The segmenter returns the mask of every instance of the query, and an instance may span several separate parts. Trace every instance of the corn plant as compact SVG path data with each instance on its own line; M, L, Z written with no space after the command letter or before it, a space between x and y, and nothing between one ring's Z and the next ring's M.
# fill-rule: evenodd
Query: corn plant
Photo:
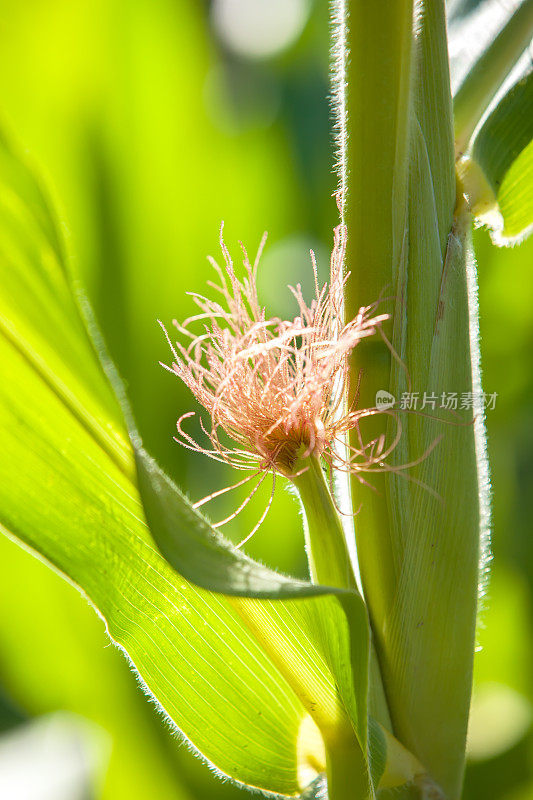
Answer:
M207 511L216 491L194 503L179 489L179 475L167 476L144 447L124 386L110 358L80 283L73 275L59 225L40 183L6 138L0 143L1 390L2 441L0 515L3 532L48 562L82 591L104 621L111 640L123 651L148 696L175 731L219 773L246 787L292 798L326 791L330 800L417 797L458 799L461 793L478 602L487 567L489 474L486 462L477 327L476 269L469 241L473 218L490 226L495 244L516 243L533 225L533 81L527 49L533 30L533 3L445 2L438 0L340 0L332 5L334 107L338 145L339 223L334 232L329 276L309 299L295 286L296 316L289 321L269 316L257 294L256 275L262 264L243 248L241 268L221 240L222 260L213 261L215 285L195 298L197 310L174 331L162 321L170 350L165 368L188 386L206 415L196 429L188 408L180 411L176 439L200 458L212 457L238 471L227 487L249 484L251 497L263 482L290 484L301 504L309 571L307 582L284 575L254 560L223 536Z

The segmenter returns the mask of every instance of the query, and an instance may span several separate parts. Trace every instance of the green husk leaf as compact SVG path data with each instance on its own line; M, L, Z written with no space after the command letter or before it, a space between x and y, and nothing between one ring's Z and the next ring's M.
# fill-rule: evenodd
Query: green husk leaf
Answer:
M384 679L389 692L395 734L418 758L449 797L459 797L471 688L478 587L479 539L479 492L473 411L458 414L434 413L429 405L428 418L398 411L404 433L394 457L398 466L422 457L422 462L405 474L391 476L389 488L393 558L396 565L396 594L383 619ZM435 396L438 404L443 393L456 392L459 398L473 392L466 269L468 241L464 228L469 218L459 218L450 237L443 265L440 293L432 298L420 275L428 268L428 252L418 252L414 242L430 242L423 195L414 188L411 220L412 242L409 277L404 288L409 297L407 314L412 324L397 332L393 343L410 373L410 386L402 369L393 369L390 391L399 399L404 391ZM432 247L434 263L438 265L438 241Z

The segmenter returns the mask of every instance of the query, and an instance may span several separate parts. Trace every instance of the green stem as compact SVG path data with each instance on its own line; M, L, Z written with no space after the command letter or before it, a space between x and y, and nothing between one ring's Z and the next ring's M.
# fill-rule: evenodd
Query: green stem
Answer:
M412 34L413 0L393 0L385 5L367 0L349 0L348 5L346 80L347 138L342 171L347 187L344 203L344 216L348 231L346 266L350 273L346 288L346 318L352 319L361 305L366 305L395 292L395 280L404 241L410 128L412 113L411 93L413 49ZM362 507L357 522L359 531L364 531L365 546L359 548L358 555L365 594L371 619L393 603L394 567L391 557L392 547L383 532L389 529L387 506L383 501L385 494L385 477L379 474L372 477L376 492L363 491L357 480L352 481L354 508ZM373 337L361 342L351 355L351 386L358 389L358 407L373 408L378 390L388 389L390 380L390 353L384 341ZM363 422L363 434L368 442L383 433L383 420L374 416ZM364 581L368 573L378 574L377 581ZM353 445L358 446L354 431Z
M525 0L512 16L507 24L471 70L455 96L454 103L456 150L458 155L462 155L467 149L473 133L496 93L521 54L530 43L533 32L533 0Z
M394 267L400 253L405 219L405 196L407 188L410 119L412 113L410 91L411 81L413 0L392 0L385 4L363 0L351 0L347 3L348 11L346 39L349 55L346 65L346 110L349 127L341 166L343 183L347 186L344 201L345 221L349 229L347 267L352 270L347 288L347 312L350 319L360 305L373 302L391 282Z
M306 543L311 579L315 583L354 591L358 590L342 524L335 506L319 457L314 455L301 459L295 464L294 471L300 474L292 480L298 491L303 508ZM368 797L369 778L365 773L364 756L353 732L345 727L330 730L329 735L323 730L326 753L326 766L329 800L352 800Z
M322 468L319 457L313 455L298 462L295 466L295 471L302 473L292 480L299 493L305 516L305 526L306 544L311 578L313 583L358 591L343 528Z
M293 481L299 493L304 512L307 550L312 580L316 583L358 591L342 525L318 456L312 456L299 460L295 467L295 472L302 471ZM361 748L349 726L337 724L333 726L320 726L324 737L329 800L354 800L368 797L369 778L362 760ZM391 734L392 725L375 652L371 645L369 700L373 717L382 723L381 729L386 741L386 768L388 785L396 787L425 772L420 764Z

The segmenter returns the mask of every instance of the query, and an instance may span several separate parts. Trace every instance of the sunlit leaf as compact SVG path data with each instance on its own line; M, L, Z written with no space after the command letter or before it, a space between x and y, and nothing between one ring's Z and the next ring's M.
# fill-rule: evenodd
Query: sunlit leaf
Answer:
M119 420L121 416L84 330L53 240L44 233L40 220L17 195L7 169L2 170L0 261L3 288L0 311L0 358L11 379L0 387L0 414L4 435L0 498L1 520L6 530L35 549L79 585L104 616L111 636L126 650L150 690L177 726L223 771L242 781L291 794L297 792L296 743L304 708L226 600L192 588L171 569L153 547L134 484L132 452ZM17 162L4 150L3 159L17 176Z
M285 605L251 600L236 601L192 587L171 569L152 546L134 481L132 452L120 420L120 413L81 322L64 267L62 252L45 202L32 178L4 146L0 251L4 289L0 320L2 361L9 369L11 380L0 388L0 415L6 433L0 497L1 520L6 530L42 554L83 589L104 617L111 636L126 650L152 694L175 723L216 766L239 781L293 795L299 788L297 747L300 727L309 707L317 707L317 719L332 727L356 728L360 766L354 772L367 792L366 743L366 673L368 638L366 614L361 598L353 593ZM197 583L211 585L219 563L223 575L224 555L231 565L226 583L214 587L234 593L234 574L245 564L249 583L241 595L270 597L307 595L323 591L304 583L285 579L221 545L183 496L173 489L166 492L175 513L171 530L190 531L191 561L197 553L213 558L211 573L193 575ZM161 500L161 485L152 496L153 474L144 487L143 496ZM299 620L303 638L293 630Z

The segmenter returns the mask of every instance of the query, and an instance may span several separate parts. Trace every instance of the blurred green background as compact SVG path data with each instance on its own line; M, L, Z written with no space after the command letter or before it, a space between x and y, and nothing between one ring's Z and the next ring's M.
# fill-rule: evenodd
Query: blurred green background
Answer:
M228 473L213 462L183 450L172 439L177 417L195 406L182 386L157 364L170 358L156 319L184 318L194 308L185 290L202 291L212 272L205 255L218 255L218 226L225 219L225 238L237 261L239 238L254 255L264 229L270 231L259 280L262 299L273 313L296 313L285 283L313 286L308 249L314 248L325 277L336 210L332 195L336 181L331 169L334 153L328 98L328 4L317 0L93 0L0 0L0 89L3 122L45 178L59 211L64 231L114 357L126 381L146 445L195 500L228 483ZM59 717L87 755L82 790L55 789L54 800L146 798L185 800L245 798L249 794L219 780L169 733L164 721L143 695L123 656L108 642L103 623L75 589L14 543L0 536L0 764L15 733L41 715L70 711ZM479 266L482 345L485 390L498 393L496 408L487 415L494 496L493 569L480 622L475 695L465 799L524 800L533 797L533 681L531 635L533 568L533 376L531 356L533 345L533 241L512 250L495 250L484 231L474 234ZM251 554L294 574L306 574L295 501L283 490L277 491L272 512L247 549ZM254 524L266 500L263 492L226 531L238 541ZM215 520L235 508L235 495L223 497L211 511Z

